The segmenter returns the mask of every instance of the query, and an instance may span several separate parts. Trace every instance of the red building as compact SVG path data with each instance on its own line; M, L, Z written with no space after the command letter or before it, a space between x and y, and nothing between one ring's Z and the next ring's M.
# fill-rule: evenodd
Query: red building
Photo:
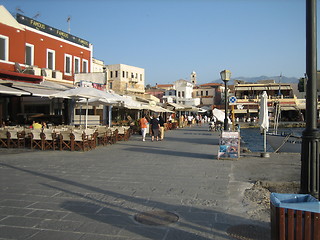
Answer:
M50 80L54 80L73 83L75 73L86 72L90 72L92 55L92 45L87 41L57 29L35 20L19 14L14 18L2 5L0 7L0 78L9 78L6 71L21 72L27 68L26 72L42 76Z
M30 116L45 115L53 117L62 115L61 111L68 111L69 107L67 102L59 99L54 100L47 98L53 90L61 89L62 85L73 86L75 73L87 73L91 72L91 67L93 51L92 45L87 41L28 17L18 14L15 18L8 12L4 6L0 5L0 120L9 120L16 123L30 122ZM16 93L16 87L25 92ZM50 85L50 90L45 89L43 85ZM68 118L63 121L67 122Z

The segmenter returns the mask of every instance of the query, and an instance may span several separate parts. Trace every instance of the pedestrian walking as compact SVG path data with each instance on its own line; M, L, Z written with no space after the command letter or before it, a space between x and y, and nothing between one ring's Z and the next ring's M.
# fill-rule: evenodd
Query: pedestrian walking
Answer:
M142 135L142 141L145 141L145 138L147 130L148 124L148 119L147 121L145 114L139 121L139 123Z
M190 114L187 118L189 127L191 127L193 119L193 116Z
M164 119L160 114L159 118L160 132L160 140L161 142L164 138L164 131L165 131L164 127L165 121Z
M151 129L152 131L151 140L154 141L155 136L157 141L159 140L159 133L160 125L156 114L154 114L152 119L151 119L149 123L150 123Z

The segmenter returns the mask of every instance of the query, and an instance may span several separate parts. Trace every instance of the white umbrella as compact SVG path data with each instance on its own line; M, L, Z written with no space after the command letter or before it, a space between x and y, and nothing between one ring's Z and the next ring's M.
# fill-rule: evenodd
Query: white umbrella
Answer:
M87 99L94 98L105 98L111 101L117 101L116 97L112 94L111 93L96 89L97 88L85 87L79 87L71 89L64 91L63 91L50 95L49 98L68 98L79 99L83 98Z
M260 130L263 131L264 135L264 153L266 153L266 132L268 131L269 127L268 107L267 103L268 97L268 96L266 92L267 91L263 91L263 93L260 100L260 107L259 118Z
M225 112L216 108L215 107L212 111L213 116L218 120L218 121L223 123L225 118ZM231 121L229 117L228 118L228 123L231 124Z
M70 98L78 100L82 99L86 99L86 106L87 104L86 112L86 116L85 127L87 128L88 109L89 99L94 98L103 99L110 102L115 102L119 101L115 96L110 93L93 88L89 87L78 87L76 88L71 89L64 91L63 91L50 95L49 98Z
M86 99L83 99L78 102L78 103L83 104L87 104L87 101L88 103L88 105L93 106L105 105L108 106L113 105L118 103L117 101L111 100L104 98L95 97L93 98L88 99L88 101Z

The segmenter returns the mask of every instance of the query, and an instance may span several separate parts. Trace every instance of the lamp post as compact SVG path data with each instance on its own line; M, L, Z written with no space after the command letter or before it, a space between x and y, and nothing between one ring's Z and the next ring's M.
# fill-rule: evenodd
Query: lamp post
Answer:
M320 200L319 189L320 182L319 178L320 158L319 154L320 142L320 136L317 127L317 61L317 27L316 0L306 0L306 73L307 77L306 96L306 127L302 135L301 162L301 168L300 191L302 193L308 193L319 198Z
M227 131L228 129L228 107L227 90L227 82L230 80L231 76L231 71L227 70L224 70L220 72L220 75L222 80L225 84L225 112L224 127L224 131Z

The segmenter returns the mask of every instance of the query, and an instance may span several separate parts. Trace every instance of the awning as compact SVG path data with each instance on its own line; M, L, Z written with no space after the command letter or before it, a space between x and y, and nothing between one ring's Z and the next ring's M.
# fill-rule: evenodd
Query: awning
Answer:
M60 83L53 82L51 81L42 81L40 84L40 86L47 87L47 88L51 88L59 90L66 90L71 88L71 86L67 86Z
M301 110L305 110L306 108L306 104L304 103L300 103L302 104L297 104L297 108ZM319 110L319 105L318 108Z
M247 113L247 109L234 109L234 113Z
M265 90L268 90L268 87L264 86L266 87L262 86L258 86L260 87L252 87L252 90L263 90L261 91Z
M293 106L280 106L281 111L288 111L293 110L297 111L297 108Z
M239 90L243 91L247 91L251 90L251 87L247 87L246 85L246 87L240 86L235 86L235 91L241 91Z
M62 91L46 89L42 88L32 87L21 86L18 86L16 87L24 91L31 93L32 96L43 97L47 97L51 95Z
M235 86L235 91L247 91L264 90L279 90L279 85L278 85L256 86L251 85L249 86ZM280 85L280 90L290 90L293 89L289 86L284 85Z
M0 77L1 79L12 80L24 81L29 82L33 82L38 83L42 81L43 79L43 77L41 76L34 75L22 73L15 72L6 70L0 69Z
M136 96L136 100L140 101L141 102L148 103L153 100L149 100L147 99L142 97Z
M184 109L185 107L181 105L174 103L169 103L167 104L173 106L176 110L180 109Z
M172 112L170 113L174 112L168 109L163 108L159 106L158 106L142 105L143 110L144 109L146 109L156 112Z
M165 112L172 113L174 112L170 110L159 106L156 107L159 108L159 112Z
M123 104L125 108L130 109L134 109L138 110L143 108L141 106L142 104L142 103L133 99L131 96L121 96L121 97L123 100Z
M30 93L22 90L10 87L0 84L0 94L13 95L18 96L27 95L31 95Z

